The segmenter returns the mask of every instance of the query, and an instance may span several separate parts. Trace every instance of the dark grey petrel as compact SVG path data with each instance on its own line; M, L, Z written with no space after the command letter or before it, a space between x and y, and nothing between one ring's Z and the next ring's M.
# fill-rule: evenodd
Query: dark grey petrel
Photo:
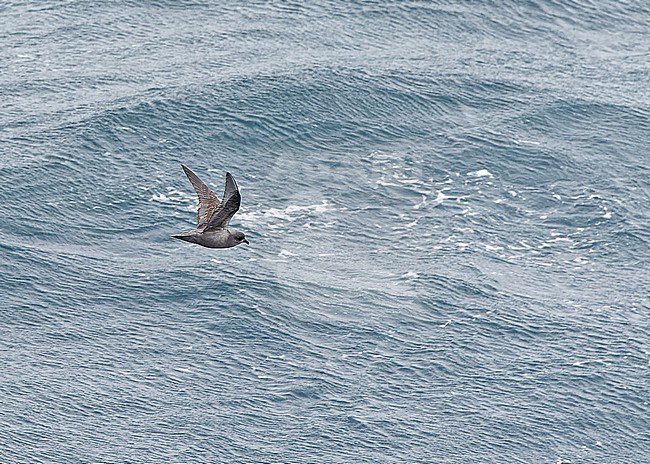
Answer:
M197 194L199 201L197 213L197 227L193 230L172 235L172 237L211 248L227 248L236 246L242 243L248 243L243 232L228 227L230 220L240 208L241 196L237 185L232 175L227 171L223 197L220 203L214 192L201 181L197 175L184 165L181 165L185 173Z

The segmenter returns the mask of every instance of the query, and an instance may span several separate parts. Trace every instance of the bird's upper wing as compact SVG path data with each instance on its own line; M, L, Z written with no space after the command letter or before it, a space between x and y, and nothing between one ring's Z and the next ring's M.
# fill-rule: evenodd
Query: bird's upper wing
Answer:
M233 215L239 210L241 202L241 196L237 185L232 175L227 171L223 198L222 199L220 207L216 210L206 225L205 230L223 229L228 227L228 225Z
M197 229L205 226L214 213L220 206L220 202L214 193L206 184L201 181L197 175L184 165L181 165L185 173L193 187L198 197L199 201L197 212Z

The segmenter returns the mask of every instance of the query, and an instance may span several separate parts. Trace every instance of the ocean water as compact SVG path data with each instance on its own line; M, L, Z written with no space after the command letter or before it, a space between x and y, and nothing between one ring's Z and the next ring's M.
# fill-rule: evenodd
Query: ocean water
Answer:
M650 8L645 0L358 2L14 1L0 4L0 463L650 463ZM225 171L234 173L244 200L231 225L246 232L251 244L218 251L174 240L169 234L193 228L197 200L179 165L187 164L220 195Z

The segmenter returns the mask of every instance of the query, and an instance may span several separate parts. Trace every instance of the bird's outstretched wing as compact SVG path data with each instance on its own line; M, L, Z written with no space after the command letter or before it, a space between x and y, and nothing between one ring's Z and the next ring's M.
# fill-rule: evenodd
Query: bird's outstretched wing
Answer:
M206 225L205 230L223 229L227 228L231 219L238 210L239 210L241 202L241 196L237 185L232 175L227 171L223 198L222 199L220 207L216 210Z
M193 187L198 197L199 201L197 212L197 229L204 227L220 206L220 202L214 193L206 184L201 181L197 175L184 165L181 165L185 173Z

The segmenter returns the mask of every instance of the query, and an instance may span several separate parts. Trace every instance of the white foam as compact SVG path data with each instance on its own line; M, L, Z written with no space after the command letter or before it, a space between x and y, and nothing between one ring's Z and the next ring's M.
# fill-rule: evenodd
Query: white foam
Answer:
M468 172L467 175L471 177L495 177L486 169L483 169L472 172Z
M170 201L170 198L165 195L161 193L157 194L154 194L150 200L151 201L159 201L163 202Z
M167 193L154 193L150 199L150 201L168 202L175 201L183 201L192 199L196 198L192 195L182 192L170 187L171 188L167 188Z
M263 212L263 216L285 220L291 222L299 218L291 213L304 212L322 213L330 210L330 207L326 199L321 204L307 205L288 205L285 209L271 208Z
M438 205L443 203L444 200L452 198L450 196L446 195L441 191L440 190L437 194L437 197L431 202L435 205Z
M406 279L415 279L419 277L419 274L415 272L411 271L409 271L401 276L401 278Z
M557 462L554 464L572 464L572 461L567 459L559 458Z
M290 251L283 249L282 249L280 253L277 255L280 257L291 257L298 256L297 254L293 253Z
M320 213L330 210L327 200L323 200L321 204L317 204L304 206L294 205L290 205L284 210L286 213L290 213L300 211L311 211L315 212Z
M295 218L293 218L285 211L287 210L282 210L275 208L271 208L263 213L265 217L267 217L291 221L295 220Z
M384 181L383 179L380 179L376 181L376 184L383 186L395 187L400 185L398 184Z
M422 195L422 199L421 202L413 206L414 209L418 209L421 207L426 205L426 196L424 195Z

